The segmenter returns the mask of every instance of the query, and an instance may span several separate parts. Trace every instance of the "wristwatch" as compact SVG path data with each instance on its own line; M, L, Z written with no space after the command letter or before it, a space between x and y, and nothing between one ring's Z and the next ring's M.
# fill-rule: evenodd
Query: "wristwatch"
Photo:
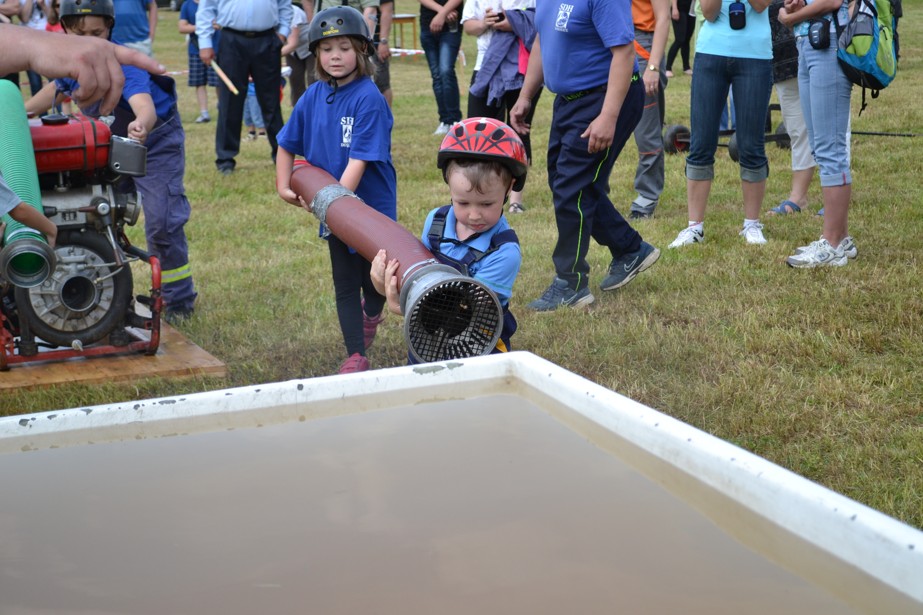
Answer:
M659 67L653 64L649 64L648 69L648 70L656 72L659 72Z
M379 42L384 44L388 44L388 39L386 38L380 38L380 40Z

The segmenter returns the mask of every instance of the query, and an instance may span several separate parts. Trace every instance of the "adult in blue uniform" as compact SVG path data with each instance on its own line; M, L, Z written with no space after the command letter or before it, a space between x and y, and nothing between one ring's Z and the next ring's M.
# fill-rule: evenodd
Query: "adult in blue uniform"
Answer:
M248 86L248 78L252 77L272 150L272 160L276 159L277 147L276 138L284 123L280 104L281 50L290 32L293 14L291 0L200 0L196 18L196 29L202 62L208 67L215 59L239 92L235 95L223 83L218 86L218 104L219 112L216 128L216 166L221 173L226 175L233 172L240 149L241 130ZM217 57L214 47L214 23L221 27L221 45Z
M152 75L133 66L122 65L125 80L122 95L112 113L115 119L111 127L113 134L140 140L147 148L147 176L132 178L142 198L148 252L160 259L162 271L162 289L166 308L165 319L175 323L192 314L197 294L195 290L188 257L188 248L184 227L190 216L191 208L184 189L185 151L185 135L179 115L174 81L170 77ZM80 0L63 0L61 7L62 22L69 36L93 36L108 40L114 18L112 0L96 0L88 5ZM81 85L71 78L61 78L47 86L26 104L27 110L36 111L50 108L58 91L73 97ZM80 105L81 111L89 116L100 116L99 103Z
M645 94L635 58L633 21L630 0L569 0L565 2L537 2L535 24L538 31L520 97L510 114L512 126L520 133L530 130L525 118L543 81L555 95L547 158L548 175L559 235L552 257L557 276L542 296L528 305L537 312L591 304L594 298L589 289L589 265L586 259L590 237L610 250L612 258L607 276L600 285L602 290L620 289L657 260L660 251L644 241L615 208L608 195L609 177L616 159L641 117Z

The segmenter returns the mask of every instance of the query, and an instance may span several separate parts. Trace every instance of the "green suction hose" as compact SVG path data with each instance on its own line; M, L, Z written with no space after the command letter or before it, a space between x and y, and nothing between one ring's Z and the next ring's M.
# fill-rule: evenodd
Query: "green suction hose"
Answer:
M8 80L0 80L0 172L9 188L18 195L20 199L44 215L31 136L20 90ZM55 253L41 233L18 222L8 215L4 215L1 220L6 224L0 254L0 278L5 278L15 285L28 288L41 285L55 269Z

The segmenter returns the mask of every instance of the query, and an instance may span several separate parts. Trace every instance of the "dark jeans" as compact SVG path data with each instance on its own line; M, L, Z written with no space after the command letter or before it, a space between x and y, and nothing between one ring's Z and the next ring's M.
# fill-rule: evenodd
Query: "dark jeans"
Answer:
M666 69L671 70L678 51L681 55L683 71L691 69L690 60L690 45L695 29L695 17L689 14L691 2L687 0L680 0L677 4L680 19L672 20L672 24L674 36L674 41L667 54Z
M741 179L750 182L757 182L766 179L768 172L768 163L765 152L765 129L771 90L771 60L737 58L698 53L695 56L695 67L692 79L690 120L691 134L689 153L686 160L686 177L693 180L709 180L713 178L713 168L718 142L721 112L732 84L734 93L733 102Z
M450 125L461 120L460 97L458 81L455 70L455 66L462 39L461 29L451 33L446 27L438 34L432 33L428 27L424 27L420 35L421 45L425 53L431 74L433 90L437 105L440 122Z

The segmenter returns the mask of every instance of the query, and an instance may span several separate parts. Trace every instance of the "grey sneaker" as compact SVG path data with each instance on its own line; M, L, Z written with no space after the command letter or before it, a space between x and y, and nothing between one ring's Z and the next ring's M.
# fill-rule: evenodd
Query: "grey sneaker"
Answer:
M858 251L852 236L846 236L840 243L839 248L843 250L848 259L854 259L858 256ZM812 247L815 242L806 246L799 247L794 250L793 254L798 255Z
M686 227L679 233L677 237L668 247L668 248L672 249L705 241L704 240L704 232L690 227Z
M560 307L581 307L589 305L594 301L594 297L590 292L587 286L579 290L571 289L568 285L567 281L560 278L555 278L553 282L543 294L540 298L533 301L527 305L528 308L539 312L544 312L556 310Z
M194 123L205 123L210 122L210 116L208 112L204 111L195 119Z
M833 247L825 239L821 239L811 244L798 254L794 254L787 258L786 262L791 267L797 268L836 267L847 265L848 259L844 251L841 247Z
M639 249L634 252L613 259L610 264L607 277L601 282L600 287L603 291L613 290L626 285L640 273L646 270L656 262L660 255L660 251L649 243L642 241Z

